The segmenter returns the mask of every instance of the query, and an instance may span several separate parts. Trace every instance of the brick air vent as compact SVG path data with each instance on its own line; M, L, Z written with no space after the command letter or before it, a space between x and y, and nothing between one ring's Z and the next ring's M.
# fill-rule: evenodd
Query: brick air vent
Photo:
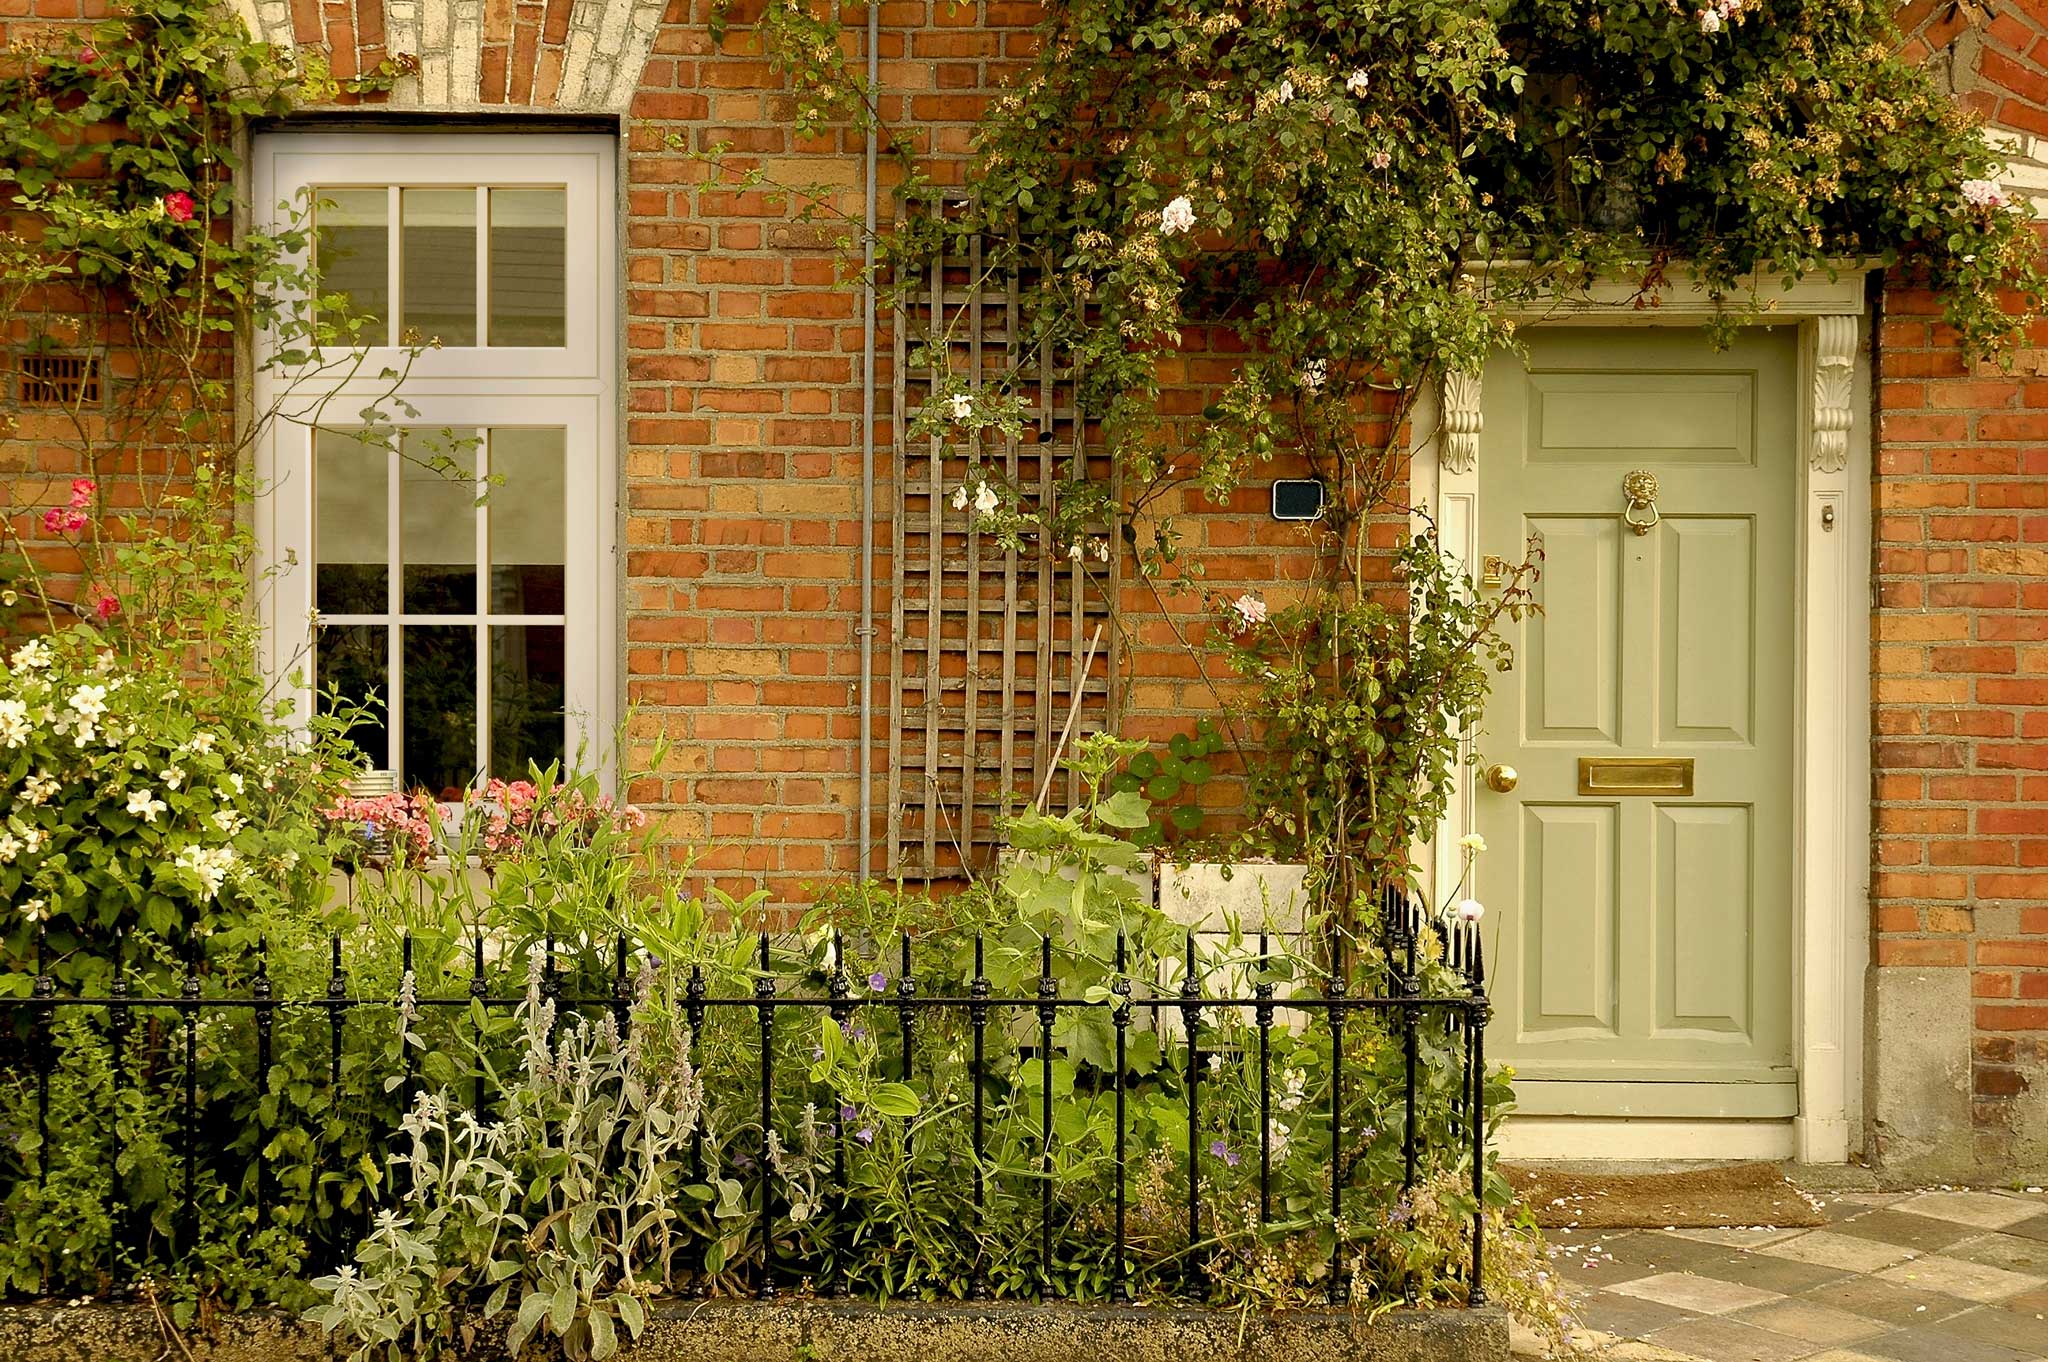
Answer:
M24 406L59 407L97 403L100 399L100 374L96 357L75 355L35 354L22 356L18 396Z

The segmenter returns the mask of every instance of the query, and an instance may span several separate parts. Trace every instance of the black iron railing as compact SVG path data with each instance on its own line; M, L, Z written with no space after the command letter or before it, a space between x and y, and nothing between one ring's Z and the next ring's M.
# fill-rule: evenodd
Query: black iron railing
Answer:
M1280 992L1269 979L1217 997L1203 993L1195 935L1189 932L1179 987L1134 990L1127 943L1119 937L1109 997L1062 996L1049 938L1042 942L1036 990L1021 996L995 995L977 934L966 993L921 990L912 939L901 939L893 991L856 998L839 942L822 993L798 991L816 972L775 968L770 936L760 934L751 993L714 997L703 966L691 967L683 991L683 1017L694 1046L717 1014L754 1017L761 1127L751 1159L759 1259L755 1294L771 1299L781 1283L809 1277L831 1294L845 1294L845 1273L777 1261L777 1206L768 1142L776 1122L778 1017L821 1009L844 1027L877 1013L895 1020L895 1069L904 1083L914 1082L918 1031L941 1014L964 1015L970 1039L972 1207L984 1213L991 1167L987 1139L990 1029L1009 1037L1036 1021L1036 1044L1020 1046L1015 1084L1037 1069L1040 1263L1053 1262L1054 1033L1063 1012L1106 1011L1114 1036L1114 1189L1109 1300L1129 1301L1128 1252L1130 1042L1140 1009L1178 1019L1186 1116L1186 1230L1190 1244L1203 1236L1202 1113L1205 1049L1227 1014L1251 1019L1227 1053L1257 1070L1259 1221L1274 1219L1274 1028L1290 1012L1326 1029L1330 1047L1328 1209L1332 1222L1343 1220L1358 1158L1344 1140L1347 1020L1373 1013L1401 1046L1402 1204L1415 1190L1425 1137L1420 1126L1418 1064L1426 1033L1455 1053L1459 1072L1450 1105L1459 1148L1444 1151L1469 1164L1473 1202L1464 1292L1468 1305L1483 1305L1487 1168L1484 1033L1489 1011L1477 923L1433 921L1425 934L1419 908L1389 911L1383 944L1385 990L1353 996L1340 960L1319 993ZM222 1155L218 1140L203 1150L199 1028L207 1016L251 1018L257 1091L268 1091L281 1019L308 1015L325 1035L325 1071L331 1094L343 1096L345 1037L374 1012L511 1012L525 1000L493 990L481 936L470 941L467 990L442 996L365 997L353 990L340 937L331 939L324 995L278 997L259 946L245 992L212 992L195 956L186 956L174 995L132 994L119 948L105 995L61 995L39 950L32 996L0 998L0 1014L26 1043L14 1053L32 1075L40 1147L50 1150L50 1081L62 1058L56 1018L65 1011L86 1011L112 1058L112 1101L119 1102L138 1025L147 1027L160 1099L175 1107L176 1209L171 1230L150 1248L157 1260L173 1265L201 1247L200 1160ZM622 936L612 945L608 989L567 991L551 943L539 987L561 1009L610 1014L623 1035L633 1023L632 948ZM109 1119L106 1282L117 1289L134 1264L138 1233L124 1191L115 1124ZM264 1149L272 1132L264 1127L252 1143L254 1223L266 1225L280 1195ZM846 1221L848 1133L841 1123L833 1153L836 1240ZM1417 955L1425 938L1441 943L1441 972L1457 986L1425 995ZM410 1106L421 1079L412 1047L400 1046L398 1111ZM690 1140L691 1173L697 1180L743 1168L714 1169L701 1125ZM1349 1299L1340 1242L1333 1236L1329 1292L1333 1304ZM468 1096L471 1113L486 1120L492 1096L479 1063ZM985 1298L989 1286L977 1267L967 1295ZM413 942L402 944L407 990L412 978ZM1191 1294L1199 1294L1199 1267L1190 1265ZM1259 958L1269 957L1269 940L1259 935Z

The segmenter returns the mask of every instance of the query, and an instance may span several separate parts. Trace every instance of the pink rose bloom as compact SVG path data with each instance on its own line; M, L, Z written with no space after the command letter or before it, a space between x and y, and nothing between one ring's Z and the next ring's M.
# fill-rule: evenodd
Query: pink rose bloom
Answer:
M181 223L190 221L194 215L196 204L194 199L189 193L174 190L164 195L162 201L165 212L173 220Z
M119 603L117 598L110 594L103 593L96 600L94 610L99 621L103 623L112 617L119 609Z
M71 508L82 509L89 507L97 486L94 480L87 478L78 478L73 481L69 504Z
M43 521L46 531L53 533L71 534L81 532L88 524L90 518L86 513L74 507L53 507L44 512Z
M98 61L99 55L94 47L86 45L79 48L78 57L80 64L88 68L94 67Z

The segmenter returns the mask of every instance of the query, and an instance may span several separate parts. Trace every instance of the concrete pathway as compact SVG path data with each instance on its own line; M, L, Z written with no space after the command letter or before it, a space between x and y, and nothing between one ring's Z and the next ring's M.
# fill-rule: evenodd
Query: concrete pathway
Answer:
M1579 1301L1584 1328L1578 1341L1596 1357L1621 1362L2036 1362L2048 1359L2048 1195L2037 1188L2022 1192L1951 1190L1825 1193L1816 1198L1828 1223L1817 1229L1754 1228L1652 1231L1550 1231L1553 1261Z

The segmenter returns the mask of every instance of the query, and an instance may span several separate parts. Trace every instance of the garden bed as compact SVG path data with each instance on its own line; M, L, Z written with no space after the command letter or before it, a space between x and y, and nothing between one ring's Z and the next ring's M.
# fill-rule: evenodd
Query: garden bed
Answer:
M1509 1356L1507 1316L1497 1308L1391 1311L1372 1319L1355 1310L1298 1310L1272 1314L1200 1309L1029 1303L941 1304L796 1301L785 1303L722 1300L665 1303L652 1310L646 1335L622 1355L654 1362L1060 1362L1171 1362L1249 1358L1286 1362L1489 1362ZM0 1307L0 1354L13 1362L130 1362L182 1353L162 1335L154 1311L140 1306L34 1304ZM343 1356L345 1349L311 1325L271 1311L222 1317L210 1332L183 1339L193 1362L305 1362ZM470 1357L495 1360L504 1354L489 1342L481 1342Z

